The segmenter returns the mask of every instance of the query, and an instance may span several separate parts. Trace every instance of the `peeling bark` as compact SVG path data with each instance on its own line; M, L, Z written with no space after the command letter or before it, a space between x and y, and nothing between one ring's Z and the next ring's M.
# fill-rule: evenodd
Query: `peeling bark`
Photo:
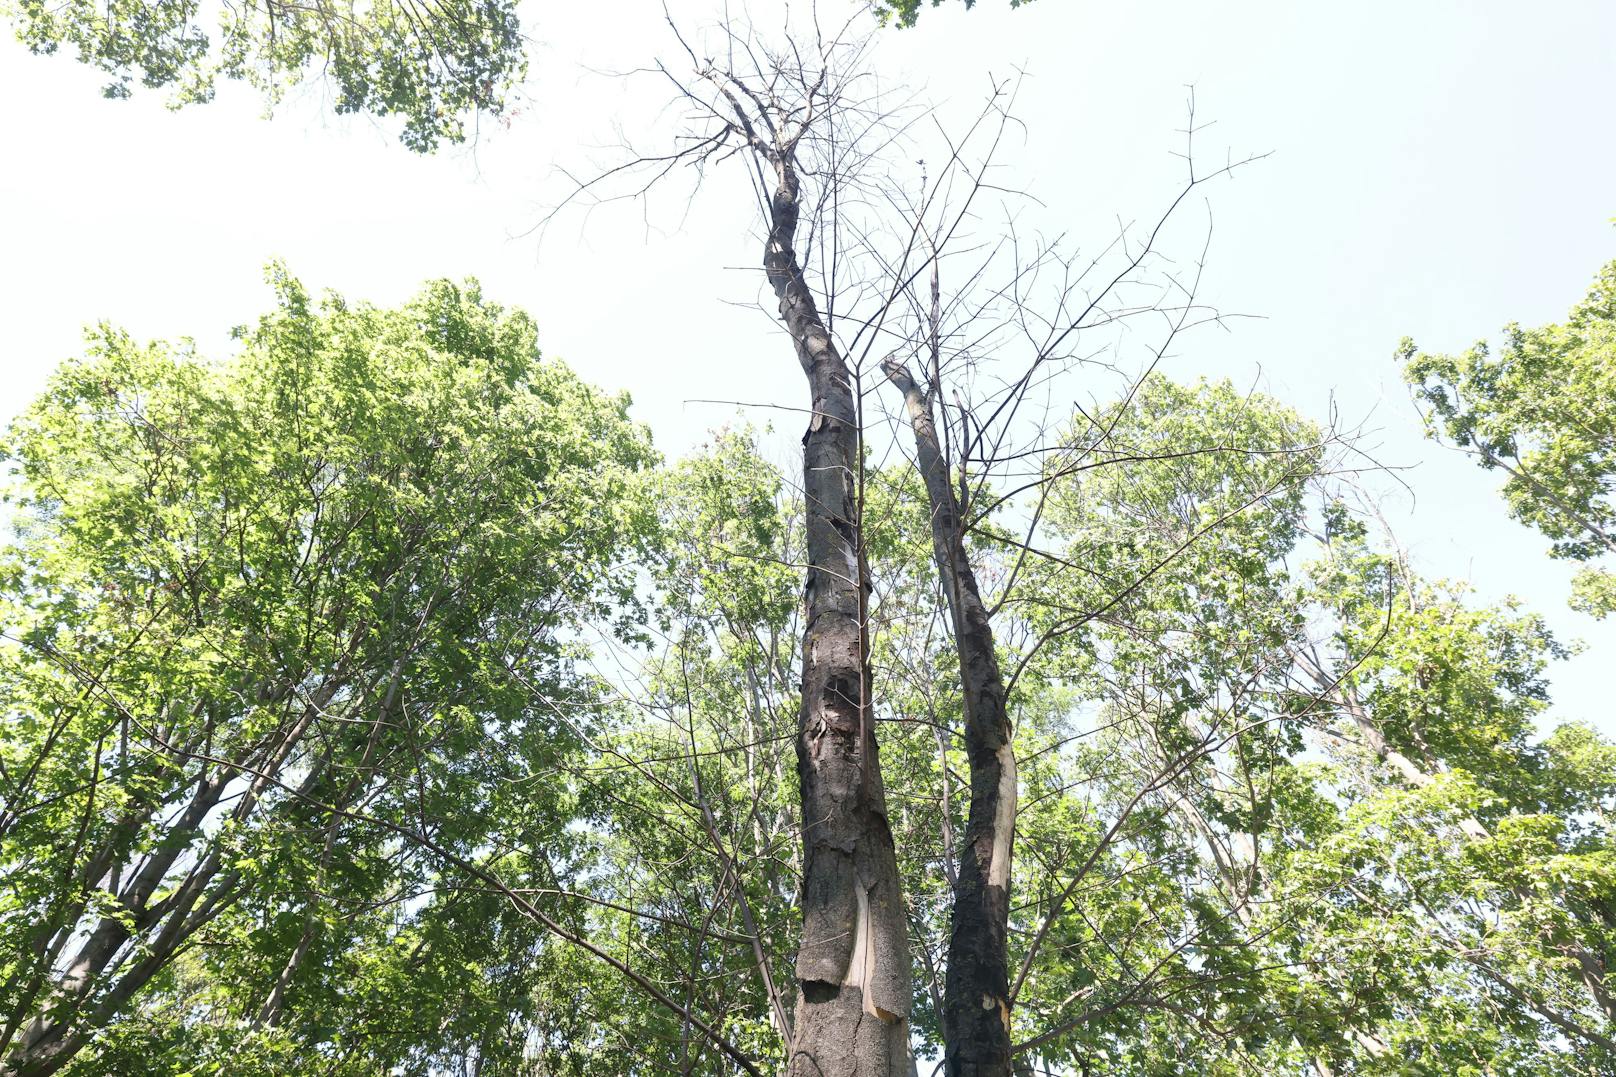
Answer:
M912 995L906 914L885 803L871 709L866 618L868 579L863 556L858 481L862 435L850 370L833 343L804 278L794 247L801 191L790 143L770 145L754 142L774 170L764 265L810 389L813 412L804 440L804 491L808 561L800 717L797 750L803 818L802 940L794 968L800 987L787 1077L899 1077L913 1073L908 1022Z
M930 400L899 363L889 360L883 370L904 396L929 503L934 555L952 616L962 683L965 745L970 766L970 803L954 894L943 1009L946 1072L952 1077L1011 1077L1010 996L1008 981L1007 928L1012 854L1017 802L1017 775L1003 679L997 660L990 618L965 551L964 524L938 436Z

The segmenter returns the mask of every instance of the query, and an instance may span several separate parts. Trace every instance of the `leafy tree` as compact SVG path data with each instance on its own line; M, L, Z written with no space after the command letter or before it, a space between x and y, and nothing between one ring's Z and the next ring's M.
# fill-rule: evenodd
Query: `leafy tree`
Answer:
M1307 491L1326 465L1322 433L1270 399L1239 394L1227 383L1184 386L1151 377L1125 403L1076 423L1050 466L1053 557L1039 568L1028 604L1036 638L1049 640L1041 676L1068 684L1077 708L1068 774L1059 785L1069 813L1086 820L1090 849L1076 853L1057 830L1028 836L1047 878L1034 879L1041 947L1024 958L1023 1039L1047 1062L1126 1073L1150 1073L1193 1044L1206 1074L1274 1064L1294 1051L1287 1029L1287 963L1265 959L1257 920L1264 905L1264 867L1280 792L1306 797L1309 788L1288 767L1303 734L1286 674L1302 620L1290 597L1285 561L1302 534Z
M1427 408L1427 430L1475 456L1481 467L1505 471L1504 495L1510 514L1551 539L1551 555L1584 563L1573 584L1572 605L1601 618L1616 609L1616 573L1599 561L1616 553L1616 504L1611 497L1616 478L1616 265L1613 261L1602 269L1585 299L1573 309L1566 322L1532 329L1509 324L1497 354L1483 341L1460 355L1421 354L1408 339L1400 347L1406 377Z
M1009 917L1017 1057L1034 1071L1140 1074L1508 1072L1601 1073L1611 1026L1578 958L1606 954L1613 748L1576 723L1539 735L1554 644L1537 619L1512 608L1471 608L1462 590L1413 579L1396 555L1373 548L1364 515L1330 492L1328 439L1279 403L1220 384L1183 386L1152 378L1124 405L1079 419L1051 463L1050 552L995 621L1009 670L1053 627L1058 637L1022 666L1010 699L1019 772L1017 892ZM801 559L797 498L746 435L727 434L672 474L662 500L673 545L660 579L668 633L645 681L626 682L622 695L651 701L611 745L609 802L598 817L601 863L614 865L603 899L637 910L610 929L646 967L690 979L690 994L771 1065L783 1056L754 940L778 990L789 991L794 874L790 758L798 664L792 565ZM925 1054L941 1054L944 962L969 782L958 665L932 548L932 516L916 472L898 467L869 473L866 511L876 712L916 960L915 1031ZM637 1028L646 1070L711 1056L656 1014L630 1007L608 1018ZM980 529L967 540L981 580L1006 581L1015 547Z
M1538 619L1509 608L1470 609L1461 590L1414 579L1399 557L1372 549L1364 518L1331 492L1322 436L1277 403L1221 385L1183 387L1152 378L1117 412L1078 418L1051 502L1057 545L1025 601L1038 636L1059 632L1039 677L1066 683L1075 745L1050 784L1025 788L1018 887L1035 898L1043 918L1022 927L1023 938L1049 923L1016 1005L1022 1048L1049 1062L1108 1072L1361 1072L1599 1072L1610 1063L1609 955L1611 747L1575 723L1541 736L1546 664L1561 653ZM1049 799L1066 799L1068 815L1053 828L1032 822ZM1097 466L1095 452L1113 453L1125 466Z
M1414 998L1471 997L1499 1017L1489 1029L1461 1031L1464 1022L1411 1016L1412 1006L1393 998L1378 1035L1434 1066L1445 1052L1456 1051L1477 1066L1495 1049L1499 1058L1515 1055L1529 1072L1557 1070L1545 1045L1569 1036L1594 1071L1610 1062L1615 1021L1607 964L1614 953L1607 911L1611 895L1609 868L1613 837L1607 825L1612 778L1610 749L1588 727L1568 723L1543 735L1537 721L1547 705L1547 662L1563 653L1538 619L1511 606L1468 608L1463 587L1436 585L1413 577L1362 542L1362 528L1340 520L1327 555L1315 567L1313 596L1337 616L1333 663L1303 660L1304 672L1316 680L1330 709L1343 723L1330 749L1344 764L1356 755L1360 762L1339 772L1338 797L1350 807L1332 835L1308 854L1308 871L1334 862L1367 926L1400 925L1368 941L1351 959L1374 958L1374 939L1406 937L1412 945L1395 957L1398 974L1433 984ZM1379 576L1381 609L1364 600L1367 576ZM1362 770L1363 760L1373 761L1381 776Z
M629 717L596 744L598 756L580 778L599 874L590 887L601 922L641 967L682 988L685 1003L713 1016L764 1072L778 1072L785 1062L792 996L791 955L786 949L800 874L791 752L800 669L798 576L790 565L801 558L801 510L786 494L782 475L758 454L752 430L720 432L703 450L661 474L657 487L664 541L651 567L657 598L657 637L650 652L629 663L621 695L632 703ZM665 1008L623 1007L620 987L603 981L596 1021L622 1037L624 1047L593 1072L659 1072L659 1067L728 1073L724 1057Z
M204 4L197 0L159 0L155 2L72 0L6 0L0 8L15 24L18 38L35 53L51 53L69 45L83 62L112 76L103 93L111 98L129 97L135 80L149 89L169 88L174 107L211 100L219 78L246 81L275 103L311 70L331 81L337 112L366 112L403 119L402 140L414 150L430 150L443 140L458 142L465 137L464 117L469 113L501 114L527 66L514 0L385 0L363 4L354 0L248 0L238 3Z
M105 325L91 335L89 357L66 364L9 436L16 535L0 564L5 633L0 655L0 1020L0 1057L15 1076L53 1073L83 1056L83 1072L156 1072L173 1056L276 1060L279 1051L321 1049L370 1073L495 1051L509 1057L505 1025L537 1004L539 932L487 892L491 871L553 894L571 866L573 791L566 781L533 781L575 752L594 707L590 682L575 671L576 635L586 623L632 625L635 576L624 562L650 534L635 475L651 460L645 434L625 418L626 401L593 391L559 363L539 359L533 322L485 302L475 286L437 283L397 310L314 299L276 268L277 302L227 364L203 362L189 346L143 345ZM398 1029L399 1013L416 1014L414 1031Z

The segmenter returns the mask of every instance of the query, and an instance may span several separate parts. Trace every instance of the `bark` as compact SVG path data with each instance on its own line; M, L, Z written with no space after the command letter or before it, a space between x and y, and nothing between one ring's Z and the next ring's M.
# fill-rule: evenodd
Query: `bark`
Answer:
M800 987L787 1077L893 1077L914 1072L908 1044L911 985L906 914L885 803L871 708L866 617L868 586L862 547L858 479L862 434L850 370L835 346L806 284L794 247L801 191L790 144L772 146L764 153L775 173L764 265L811 392L812 412L804 443L804 496L809 564L806 581L801 704L797 749L803 818L802 939L794 967Z
M997 659L991 621L965 550L963 521L934 420L930 399L900 365L890 360L883 369L903 393L929 503L934 556L952 617L955 646L960 663L965 744L970 767L970 801L954 894L944 990L943 1021L946 1072L952 1077L1008 1077L1012 1076L1007 940L1008 903L1017 797L1016 770L1004 683Z

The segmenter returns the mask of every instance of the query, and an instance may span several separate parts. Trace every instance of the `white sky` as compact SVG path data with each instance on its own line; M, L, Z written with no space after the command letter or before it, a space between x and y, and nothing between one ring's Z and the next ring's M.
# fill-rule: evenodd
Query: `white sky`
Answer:
M970 104L995 74L1030 73L1017 110L1028 132L1006 159L1017 179L1048 206L1040 223L1096 243L1108 239L1117 219L1153 216L1176 183L1186 83L1194 85L1209 154L1275 151L1273 156L1212 191L1216 221L1207 295L1221 308L1265 317L1191 337L1163 369L1180 380L1208 374L1254 383L1323 421L1333 400L1349 425L1366 420L1382 461L1404 465L1415 496L1393 498L1393 525L1426 573L1471 579L1489 599L1515 592L1589 650L1556 672L1558 711L1616 731L1602 664L1616 654L1616 624L1600 625L1564 607L1570 568L1545 558L1546 541L1505 517L1493 478L1424 439L1391 351L1405 333L1430 350L1456 350L1514 320L1529 324L1561 319L1616 247L1616 3L1575 2L1135 3L1041 0L1013 13L991 0L969 13L952 0L911 31L882 38L878 67L937 101ZM124 103L101 100L96 72L0 42L0 284L0 419L20 411L58 360L78 351L81 325L105 318L145 338L191 336L218 351L230 326L252 320L268 303L261 265L278 256L310 285L381 303L402 300L427 278L477 275L492 298L535 314L544 348L601 385L630 390L664 453L679 454L735 409L686 402L706 397L799 406L801 374L767 319L741 307L760 287L747 206L713 195L643 220L634 208L606 208L536 238L524 234L557 190L555 169L608 159L617 120L649 114L664 96L654 85L589 73L634 66L670 48L658 4L639 0L531 4L524 24L537 41L529 106L511 125L484 130L475 147L424 159L405 150L382 125L331 115L313 90L264 117L256 96L227 86L215 103L172 114L149 92ZM669 0L682 17L711 18L717 2ZM763 410L756 418L796 430L796 416ZM776 8L757 2L753 16L770 25Z

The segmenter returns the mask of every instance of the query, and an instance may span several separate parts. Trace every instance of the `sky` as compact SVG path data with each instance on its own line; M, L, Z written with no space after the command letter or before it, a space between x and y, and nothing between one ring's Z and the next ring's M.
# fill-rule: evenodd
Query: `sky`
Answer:
M1038 227L1102 244L1122 221L1151 216L1178 185L1187 88L1192 86L1206 154L1271 154L1209 190L1215 227L1204 295L1222 309L1256 316L1187 338L1162 367L1173 378L1229 377L1277 396L1320 422L1338 414L1402 480L1384 484L1389 522L1424 573L1471 581L1485 600L1515 594L1586 650L1554 671L1556 715L1583 718L1616 736L1603 662L1616 653L1616 630L1565 608L1571 566L1547 559L1544 539L1505 517L1495 476L1426 439L1391 353L1405 334L1429 350L1456 351L1514 321L1535 324L1561 319L1616 249L1615 4L1600 0L1316 4L1259 1L1128 4L1041 0L1011 12L1004 0L927 10L917 30L881 34L872 58L883 79L945 109L970 109L993 81L1023 72L1018 134L1004 155L1007 176L1039 199ZM297 92L268 114L256 94L228 85L210 105L168 111L159 92L108 102L96 72L0 41L0 420L23 409L57 362L80 351L82 326L105 319L143 338L194 337L206 352L225 353L229 328L253 320L270 302L262 267L278 257L309 285L380 303L400 302L428 278L477 276L490 298L534 314L544 348L601 386L630 392L664 454L679 455L738 412L729 401L754 402L753 418L794 427L802 380L774 325L756 309L758 249L748 205L718 182L689 203L603 206L534 231L572 174L614 159L621 129L654 131L666 92L652 81L618 75L674 48L657 2L527 4L533 78L509 123L483 123L473 144L425 158L404 149L386 123L333 115L318 86ZM710 0L668 0L680 21L711 21L723 8ZM750 7L760 25L779 18L774 3Z

